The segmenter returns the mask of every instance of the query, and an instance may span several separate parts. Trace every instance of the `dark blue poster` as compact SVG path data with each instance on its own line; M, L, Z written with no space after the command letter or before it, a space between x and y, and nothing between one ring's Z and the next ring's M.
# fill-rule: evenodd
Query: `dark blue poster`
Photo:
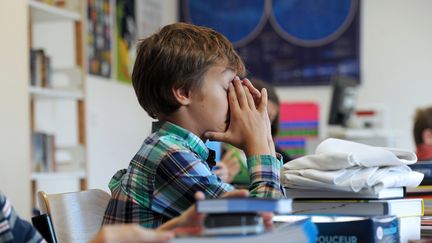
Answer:
M358 0L341 0L335 1L319 0L180 0L180 20L212 28L225 35L234 45L236 49L245 61L248 72L248 77L258 77L274 85L284 86L328 85L334 76L349 76L360 81L359 38L360 9Z

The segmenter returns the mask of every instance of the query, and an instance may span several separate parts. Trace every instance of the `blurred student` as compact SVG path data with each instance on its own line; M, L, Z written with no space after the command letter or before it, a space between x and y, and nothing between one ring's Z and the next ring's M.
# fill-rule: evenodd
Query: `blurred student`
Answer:
M194 193L201 190L207 198L217 198L226 192L234 190L234 187L221 181L211 170L214 161L207 161L211 154L205 144L206 139L228 142L245 151L251 178L249 189L251 197L280 198L282 194L279 178L282 163L276 158L267 111L267 93L265 89L260 92L246 79L241 80L238 76L245 75L245 65L229 41L221 34L209 28L185 23L175 23L167 26L139 43L132 76L133 86L139 102L148 115L158 120L153 125L152 134L145 139L141 147L131 161L128 168L118 171L109 182L112 197L106 208L103 224L138 223L147 228L156 228L169 220L178 216L193 204Z
M46 242L39 233L33 226L32 224L22 219L18 216L10 202L4 194L0 190L0 242Z
M413 133L416 146L416 154L418 158L418 161L432 161L432 107L428 107L421 109L417 109L415 116L414 123Z

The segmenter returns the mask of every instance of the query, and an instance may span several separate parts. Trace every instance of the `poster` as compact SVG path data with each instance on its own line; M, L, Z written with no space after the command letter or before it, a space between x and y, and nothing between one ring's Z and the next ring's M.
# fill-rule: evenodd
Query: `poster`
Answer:
M212 28L225 35L234 45L236 49L245 62L249 77L256 77L277 86L293 86L328 85L335 76L348 76L360 82L360 57L359 53L360 9L359 0L342 0L338 1L316 0L215 0L180 0L180 20Z
M116 53L117 69L116 67L117 78L120 82L131 83L131 78L132 70L135 58L135 55L137 35L135 16L135 0L116 0L116 29L115 33L116 43Z
M109 0L88 0L87 11L87 17L88 23L87 28L87 37L88 71L91 74L107 78L111 78L112 66L112 42L111 44L112 36L112 27L113 23L112 8Z
M280 104L279 130L274 143L282 150L292 158L296 158L306 154L307 144L307 139L314 139L318 137L319 123L319 107L316 103L310 102L284 102Z
M117 67L117 79L122 82L131 83L131 77L136 55L136 46L139 40L148 37L159 29L162 24L162 2L157 0L116 0L116 23Z

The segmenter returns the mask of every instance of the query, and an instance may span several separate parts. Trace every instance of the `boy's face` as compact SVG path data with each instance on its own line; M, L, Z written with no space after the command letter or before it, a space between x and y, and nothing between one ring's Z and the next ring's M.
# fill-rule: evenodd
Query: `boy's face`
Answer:
M236 75L232 69L230 69L223 65L213 65L205 74L201 88L194 90L190 95L191 102L189 107L192 118L196 124L196 130L192 132L201 137L203 137L204 133L208 131L224 132L228 127L229 123L229 108L227 94L228 90L228 86L232 81Z

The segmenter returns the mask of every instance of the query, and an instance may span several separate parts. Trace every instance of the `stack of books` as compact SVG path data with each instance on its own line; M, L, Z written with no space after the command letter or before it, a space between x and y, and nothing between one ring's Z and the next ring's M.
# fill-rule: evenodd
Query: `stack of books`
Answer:
M366 191L358 193L350 192L321 191L301 190L287 190L287 197L294 197L293 204L293 208L292 213L302 215L329 216L362 216L366 217L375 216L396 216L398 220L400 242L408 242L408 240L415 240L420 239L420 232L421 218L423 214L423 200L420 198L404 198L404 188L389 188L383 190L376 194Z
M414 164L408 166L413 170L424 174L424 178L419 186L415 188L407 188L407 198L419 198L423 199L424 203L424 216L421 221L421 234L422 238L428 238L432 236L432 161L420 161Z
M33 132L32 137L33 142L32 143L33 147L32 148L32 172L52 172L56 171L55 154L55 146L54 135L41 132Z
M298 217L289 221L278 225L272 229L265 229L260 213L263 212L271 212L281 214L289 214L292 210L292 199L273 199L251 198L221 198L219 199L212 199L202 200L197 202L197 211L201 213L205 213L207 216L204 222L204 229L202 233L198 235L182 235L175 239L174 242L238 242L251 243L255 242L259 243L268 242L316 242L318 233L316 226L309 217Z

